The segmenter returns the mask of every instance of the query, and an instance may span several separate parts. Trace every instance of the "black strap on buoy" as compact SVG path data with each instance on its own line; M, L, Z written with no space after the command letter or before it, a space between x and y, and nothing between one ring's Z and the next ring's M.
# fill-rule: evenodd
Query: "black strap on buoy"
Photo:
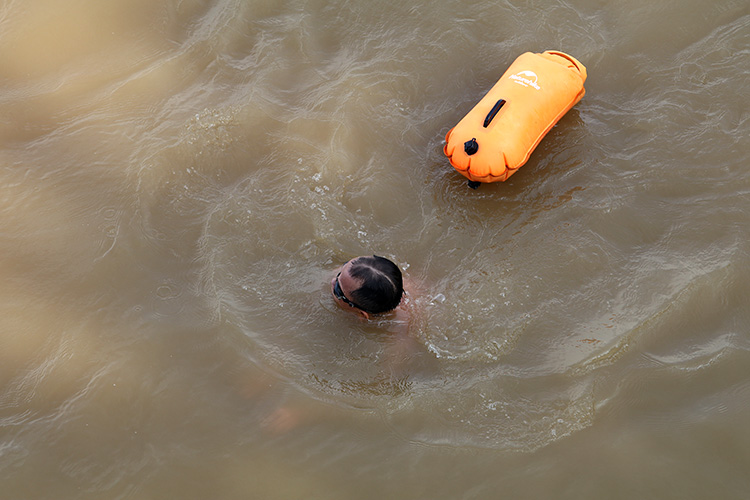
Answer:
M464 144L464 150L466 154L470 156L474 154L478 151L479 147L478 142L477 144L476 138L472 138L470 141L466 141Z
M468 187L472 189L477 189L481 184L481 182L469 180L468 183Z
M487 128L492 120L498 112L503 106L507 102L503 99L499 99L487 115L484 121L483 126L485 128Z

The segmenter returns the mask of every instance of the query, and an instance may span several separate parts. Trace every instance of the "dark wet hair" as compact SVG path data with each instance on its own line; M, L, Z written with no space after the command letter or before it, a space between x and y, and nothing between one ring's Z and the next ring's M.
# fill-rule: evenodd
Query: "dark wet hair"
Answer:
M376 314L391 311L399 305L403 292L403 286L402 273L396 264L385 258L374 255L356 258L353 262L348 274L362 282L359 288L350 292L352 301L360 308L369 313Z

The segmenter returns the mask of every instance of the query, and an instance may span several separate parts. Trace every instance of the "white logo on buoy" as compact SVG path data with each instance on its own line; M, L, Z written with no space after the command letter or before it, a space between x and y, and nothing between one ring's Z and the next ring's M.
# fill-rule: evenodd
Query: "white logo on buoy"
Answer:
M540 86L537 84L538 76L533 72L528 70L524 70L508 77L514 82L526 87L531 87L537 90L540 90Z

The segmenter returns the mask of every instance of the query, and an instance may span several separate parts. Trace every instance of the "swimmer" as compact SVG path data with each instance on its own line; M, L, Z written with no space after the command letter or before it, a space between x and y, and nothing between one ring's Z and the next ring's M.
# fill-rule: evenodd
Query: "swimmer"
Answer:
M388 386L388 380L395 379L390 385L400 391L400 382L410 374L416 359L426 350L416 340L408 336L409 318L407 295L401 271L397 265L388 259L374 255L357 257L345 263L333 276L331 282L331 292L336 303L345 310L353 312L363 320L376 320L378 329L386 330L389 334L385 342L382 359L388 376L374 379L373 383ZM329 405L323 405L290 397L264 415L260 422L261 429L271 435L280 435L318 420L329 420L338 413L332 413ZM264 409L268 399L279 397L273 378L264 373L249 372L242 377L239 392L247 400L259 400L259 408Z
M356 313L365 319L370 319L371 315L386 313L397 309L402 302L404 293L402 273L396 264L385 258L373 255L356 257L346 263L331 281L332 294L337 304L341 307Z
M419 312L419 301L412 298L413 293L420 295L422 288L407 278L403 278L401 271L396 264L385 258L373 255L357 257L345 263L333 276L331 283L331 293L338 306L345 310L355 313L362 321L372 320L375 324L376 328L388 334L387 339L384 343L384 363L391 378L400 379L417 370L434 368L435 357L426 348L417 335L419 329L416 321L422 316Z

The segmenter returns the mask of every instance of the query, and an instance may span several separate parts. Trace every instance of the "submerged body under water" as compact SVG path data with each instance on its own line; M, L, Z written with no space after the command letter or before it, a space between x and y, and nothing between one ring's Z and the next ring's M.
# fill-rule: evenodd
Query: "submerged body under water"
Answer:
M750 433L745 426L750 409L750 284L748 130L750 11L745 2L511 3L454 1L422 6L383 2L110 2L41 0L0 6L0 271L4 280L0 335L0 487L4 498L448 498L745 498L750 485ZM586 96L551 130L524 166L507 181L471 190L443 155L444 134L472 108L519 54L549 49L568 52L587 66ZM329 286L336 269L353 257L373 252L395 261L418 291L409 296L409 345L394 343L388 316L366 323L334 305Z

